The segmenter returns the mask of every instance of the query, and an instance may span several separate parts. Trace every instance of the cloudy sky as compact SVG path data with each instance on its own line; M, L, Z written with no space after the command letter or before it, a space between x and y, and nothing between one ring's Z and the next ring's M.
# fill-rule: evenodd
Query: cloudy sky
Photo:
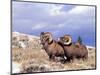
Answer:
M52 32L53 36L54 34L54 39L58 39L57 38L66 34L70 34L71 35L74 42L77 40L78 36L81 36L82 39L84 44L95 46L95 7L93 6L83 6L75 5L71 5L65 4L67 5L55 4L50 4L40 3L24 2L19 2L13 1L12 6L12 30L15 31L28 34L39 36L41 32Z

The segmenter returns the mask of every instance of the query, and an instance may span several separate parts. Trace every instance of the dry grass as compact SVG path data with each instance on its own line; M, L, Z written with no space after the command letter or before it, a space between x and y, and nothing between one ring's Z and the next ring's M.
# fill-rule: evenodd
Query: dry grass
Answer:
M19 72L23 73L38 72L54 71L68 70L72 70L87 69L95 69L95 64L96 66L95 59L95 49L88 49L89 54L88 56L88 60L84 61L82 59L78 60L76 59L72 62L67 63L63 64L60 62L58 62L50 61L45 51L39 48L40 49L34 49L26 48L28 49L17 48L13 48L12 51L12 58L13 62L16 62L21 64L22 65L21 67L21 71Z

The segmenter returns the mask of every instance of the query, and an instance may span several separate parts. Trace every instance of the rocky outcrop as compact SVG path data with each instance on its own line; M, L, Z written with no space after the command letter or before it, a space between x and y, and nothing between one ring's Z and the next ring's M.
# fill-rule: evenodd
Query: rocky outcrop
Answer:
M35 49L40 47L41 46L40 43L40 38L36 36L32 36L27 34L17 33L19 32L13 32L12 35L12 48L24 48L22 49L29 48L35 48Z

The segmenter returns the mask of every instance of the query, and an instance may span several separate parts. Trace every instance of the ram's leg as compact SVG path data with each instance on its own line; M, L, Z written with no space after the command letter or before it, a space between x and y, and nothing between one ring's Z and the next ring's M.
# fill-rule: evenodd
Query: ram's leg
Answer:
M66 56L62 56L62 60L60 60L62 64L63 62L63 64L66 63L67 59L67 57Z
M87 61L88 59L88 55L85 55L82 59L84 60L82 61Z
M54 61L55 59L54 55L49 55L49 59L50 61Z
M70 62L71 58L69 57L67 57L67 62Z

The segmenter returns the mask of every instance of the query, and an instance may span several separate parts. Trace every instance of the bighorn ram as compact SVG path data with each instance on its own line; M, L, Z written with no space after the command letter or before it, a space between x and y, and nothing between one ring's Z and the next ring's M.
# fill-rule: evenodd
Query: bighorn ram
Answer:
M88 56L88 51L85 45L77 43L72 43L72 39L70 35L66 35L62 37L60 37L60 40L59 40L62 45L63 45L65 52L66 58L67 56L67 61L71 61L69 60L75 58L79 58L86 59Z
M53 40L52 34L49 32L41 32L40 37L41 43L43 46L43 47L48 55L49 57L49 59L53 59L54 61L55 57L60 57L64 59L62 60L66 59L64 57L65 53L64 55L64 49L63 48L57 41Z

